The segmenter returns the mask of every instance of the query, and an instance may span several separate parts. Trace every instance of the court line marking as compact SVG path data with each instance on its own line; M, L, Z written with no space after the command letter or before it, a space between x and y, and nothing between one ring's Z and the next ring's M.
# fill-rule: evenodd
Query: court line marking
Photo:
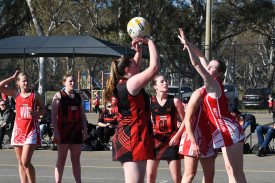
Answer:
M95 166L81 166L81 168L92 168L109 169L123 169L123 167L111 167ZM248 172L265 173L275 173L275 169L274 171L272 170L244 170L244 172ZM32 165L35 167L53 167L54 169L55 165ZM4 164L0 164L0 166L13 167L18 167L18 165ZM220 172L226 172L226 170L218 169L214 170ZM169 168L157 168L160 170L169 170ZM72 168L72 166L63 166L66 168ZM196 170L200 171L204 170L199 168ZM180 170L184 171L184 167L183 169Z
M120 179L106 178L94 178L82 176L81 179L84 180L82 179L88 180L86 179L95 180L113 180L120 181L124 181L124 179ZM19 177L19 175L6 175L8 174L2 175L0 173L0 177ZM36 175L36 178L53 178L53 179L56 177L52 176L42 176ZM68 177L64 176L63 175L62 179L74 179L73 175L72 177L66 176Z

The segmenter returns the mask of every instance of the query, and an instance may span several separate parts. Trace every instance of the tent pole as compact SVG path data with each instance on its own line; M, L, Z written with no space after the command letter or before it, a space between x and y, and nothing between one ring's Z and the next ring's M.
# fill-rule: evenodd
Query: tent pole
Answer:
M78 82L77 80L78 84L78 91L80 94L80 71L78 71Z
M24 49L24 68L23 72L25 73L25 63L26 59L25 52L25 47Z
M75 51L75 47L73 47L73 53L72 62L74 66L74 61ZM74 70L73 73L74 75ZM72 67L73 67L73 66L72 65ZM72 68L72 70L73 70L73 69Z

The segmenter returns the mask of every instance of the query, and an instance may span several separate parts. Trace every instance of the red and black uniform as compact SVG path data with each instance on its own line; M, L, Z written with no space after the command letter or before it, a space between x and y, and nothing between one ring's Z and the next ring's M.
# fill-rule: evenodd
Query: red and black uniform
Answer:
M143 89L135 96L131 95L128 91L126 85L126 80L119 82L114 91L114 96L112 99L113 109L116 115L118 122L118 127L113 138L113 160L118 161L124 162L131 161L142 161L154 158L154 143L152 135L152 125L150 119L150 107L149 97Z
M169 146L169 142L171 139L176 133L178 129L177 126L177 110L174 103L174 96L168 95L165 104L162 106L159 104L155 96L152 97L151 106L152 119L153 121L153 126L155 133L154 138L155 136L155 143L156 159L159 160L179 160L179 153L178 155L179 147L177 146Z
M19 91L17 92L16 97L16 115L12 136L11 141L11 145L14 146L21 146L27 144L32 144L41 145L40 130L39 125L38 118L32 116L27 112L31 110L35 111L37 110L37 106L35 96L35 90L31 91L29 95L25 97L21 96L21 92Z
M70 97L65 91L61 91L61 96L58 114L58 128L60 136L61 142L61 144L81 144L83 143L82 138L82 124L80 116L80 110L81 98L79 94L75 92L75 96L74 98L70 98Z
M110 128L109 126L105 127L101 127L99 126L96 131L97 135L102 142L104 143L108 143L110 139L110 137L114 135L115 129L116 128ZM99 117L98 122L105 124L109 123L113 126L117 125L117 120L115 114L113 113L110 114L108 111L109 110L106 110L102 112Z

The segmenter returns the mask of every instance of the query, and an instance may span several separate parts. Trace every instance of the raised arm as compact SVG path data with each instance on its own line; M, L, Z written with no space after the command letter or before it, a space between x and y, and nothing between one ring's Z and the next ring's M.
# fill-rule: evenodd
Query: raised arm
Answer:
M135 60L137 65L140 66L141 65L142 55L142 46L137 42L133 40L132 43L132 45L136 51L136 53L134 57L134 61Z
M15 100L16 96L17 90L4 87L7 85L7 84L15 80L16 80L17 76L19 73L18 69L14 74L14 75L0 82L0 92L4 93L9 96L12 96Z
M159 72L160 66L159 54L158 53L155 45L153 41L149 39L143 38L138 38L133 40L133 45L139 43L137 42L141 42L145 44L148 44L149 52L150 56L150 60L149 67L142 72L135 75L128 79L127 84L127 88L130 94L135 95L137 95L140 91L143 88L152 80L155 75Z
M188 42L181 28L180 30L180 35L178 35L178 37L181 41L182 44L184 44L184 48L183 50L187 49L188 51L191 62L194 67L204 80L206 82L206 86L208 90L209 93L215 93L214 96L212 94L212 98L213 97L220 96L220 91L221 93L219 86L217 82L209 72L207 71L208 67L206 66L204 67L202 64L206 65L207 61L206 60L203 55L202 52L200 52L198 48L195 47L192 43ZM196 53L197 51L198 55Z
M194 45L190 43L189 44L189 45L192 49L199 59L202 65L205 69L207 69L208 63L208 62L201 50ZM180 41L182 37L183 39L184 37L185 41L186 42L182 42L183 45L184 43L189 41L186 40L186 38L182 29L183 28L179 28L180 36L179 34Z

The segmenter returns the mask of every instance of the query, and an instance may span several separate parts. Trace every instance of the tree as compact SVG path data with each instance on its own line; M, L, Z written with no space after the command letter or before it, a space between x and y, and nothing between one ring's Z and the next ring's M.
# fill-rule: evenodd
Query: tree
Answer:
M0 3L0 15L1 19L0 20L0 39L5 38L11 36L20 35L24 35L25 31L25 29L28 25L28 22L31 18L29 11L27 11L27 6L26 2L18 0L1 0Z
M40 19L38 15L35 8L32 3L32 0L26 0L27 3L32 17L34 27L37 35L40 36L46 35L47 36L51 35L55 28L61 25L64 21L60 15L61 11L62 8L65 3L65 0L60 1L55 4L55 1L51 0L49 1L45 0L41 1L35 1L34 5L35 4L37 4L44 8L47 9L44 7L48 7L51 11L47 12L47 14L50 14L50 18L49 22L44 22L44 23L48 24L48 30L44 33L43 27L44 29L45 25L42 24L41 17ZM41 95L44 100L44 98L46 89L45 86L46 74L45 76L46 58L40 56L39 61L39 80L38 91ZM42 16L42 12L39 12L39 15Z

